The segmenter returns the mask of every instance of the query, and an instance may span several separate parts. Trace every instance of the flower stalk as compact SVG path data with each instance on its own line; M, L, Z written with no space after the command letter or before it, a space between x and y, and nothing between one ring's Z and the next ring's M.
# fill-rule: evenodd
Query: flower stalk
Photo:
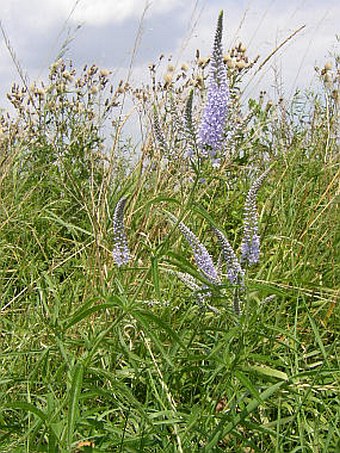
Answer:
M122 197L118 202L115 209L113 217L113 236L114 244L112 253L115 263L119 267L128 263L130 259L130 254L126 235L125 231L124 220L124 211L127 199L126 197Z

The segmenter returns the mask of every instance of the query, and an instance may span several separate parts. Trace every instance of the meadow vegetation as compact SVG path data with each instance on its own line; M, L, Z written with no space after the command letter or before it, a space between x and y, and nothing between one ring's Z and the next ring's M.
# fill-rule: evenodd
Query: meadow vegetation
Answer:
M257 99L242 99L242 81L257 67L243 44L224 50L221 13L218 20L212 54L206 59L198 51L192 64L160 69L165 57L149 66L150 84L112 83L110 71L91 65L78 72L71 62L60 59L51 65L47 82L13 86L8 96L16 113L0 118L0 371L0 452L305 452L335 452L340 447L339 354L339 225L339 58L319 70L320 92L297 93L292 100L270 100L264 93ZM131 114L140 125L140 137L127 137L123 129ZM123 108L127 102L133 104L132 112Z

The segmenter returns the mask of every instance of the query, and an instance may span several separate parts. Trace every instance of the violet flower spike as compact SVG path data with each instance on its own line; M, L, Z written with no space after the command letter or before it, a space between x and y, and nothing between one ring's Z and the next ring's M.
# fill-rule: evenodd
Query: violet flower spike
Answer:
M185 154L185 158L191 158L194 156L197 146L196 147L197 139L197 133L193 118L193 90L191 90L188 97L185 108L184 123L184 127L187 149Z
M160 149L163 154L167 154L167 145L165 136L161 126L160 123L156 108L154 108L153 115L153 126L155 137Z
M239 285L244 286L244 271L241 266L237 257L232 247L227 239L221 231L214 227L213 226L213 231L217 237L220 244L222 250L222 254L227 266L227 275L229 280L231 284L235 285Z
M122 197L118 202L115 209L113 217L113 236L114 244L112 253L115 263L119 267L128 263L130 258L130 254L128 246L124 223L124 210L127 199L126 197Z
M181 281L185 284L192 290L193 290L197 298L198 304L201 307L205 306L216 314L220 314L219 310L207 303L206 300L211 297L211 293L206 285L199 286L196 282L195 278L189 274L180 272L174 272L174 274L178 276Z
M258 230L258 215L256 201L257 194L262 184L270 169L267 169L252 185L246 196L243 226L244 232L241 244L241 262L251 266L259 262L260 252L260 238Z
M177 271L178 272L173 272L182 282L192 290L194 291L198 291L200 288L200 287L197 283L195 278L191 275L190 274Z
M156 108L154 108L154 114L153 125L155 137L158 145L163 157L168 160L172 160L176 158L176 154L174 150L173 151L167 142L164 132L162 129L159 118Z
M205 247L198 239L192 231L182 222L178 222L177 218L171 214L169 214L170 218L173 223L177 223L178 228L189 244L192 249L197 266L203 275L210 283L215 285L220 284L220 280L219 276L212 259L209 253Z
M222 38L223 26L223 12L221 11L218 20L210 66L209 83L207 94L207 101L203 113L199 134L199 143L201 150L203 156L214 158L223 145L225 126L228 108L229 96L229 89L226 71L223 60Z

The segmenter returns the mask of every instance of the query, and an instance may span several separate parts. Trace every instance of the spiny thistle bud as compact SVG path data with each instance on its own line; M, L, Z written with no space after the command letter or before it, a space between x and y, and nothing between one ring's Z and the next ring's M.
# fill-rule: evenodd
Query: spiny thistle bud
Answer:
M241 244L241 262L250 265L258 264L260 251L260 239L258 231L258 215L256 203L256 198L263 181L271 169L267 169L252 185L246 196L244 211L244 221L243 225L244 231L243 238Z
M113 219L113 235L114 245L112 254L115 261L118 267L128 263L130 256L124 224L124 210L127 199L126 197L122 197L118 202L115 209Z
M205 247L198 239L192 231L182 222L178 222L178 220L173 214L168 214L170 218L173 223L177 224L180 231L189 244L192 249L196 263L203 276L212 284L219 284L220 280L219 276L212 259L209 253Z
M209 83L207 95L207 101L204 109L199 134L200 146L203 157L214 157L223 144L224 136L224 131L227 113L229 97L229 90L226 73L223 60L222 42L223 20L223 12L221 12L218 18L218 20L210 66Z

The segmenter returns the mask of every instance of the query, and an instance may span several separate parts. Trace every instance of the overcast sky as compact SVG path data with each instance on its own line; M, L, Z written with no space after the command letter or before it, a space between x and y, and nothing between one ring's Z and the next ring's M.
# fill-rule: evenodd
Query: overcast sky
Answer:
M134 66L133 81L148 75L148 63L156 61L161 53L173 55L175 61L183 62L192 60L198 47L203 54L208 54L211 49L217 16L220 10L224 9L224 44L226 49L234 42L244 41L251 58L259 54L263 61L276 46L303 24L307 27L286 45L270 63L259 79L254 80L248 88L248 95L254 94L263 88L270 92L273 83L275 70L279 71L285 95L291 95L296 86L309 87L313 77L315 64L323 65L329 58L329 53L336 48L336 34L340 32L338 25L340 21L340 2L336 0L180 0L155 0L150 2L145 15L140 43ZM18 60L31 81L46 77L47 68L52 63L69 33L74 37L66 56L74 61L76 66L95 63L102 67L120 71L117 77L123 77L129 64L138 26L145 6L145 0L52 0L0 0L0 20ZM8 107L5 94L10 88L11 82L18 79L15 67L1 35L0 52L0 107ZM76 31L79 24L81 28Z

